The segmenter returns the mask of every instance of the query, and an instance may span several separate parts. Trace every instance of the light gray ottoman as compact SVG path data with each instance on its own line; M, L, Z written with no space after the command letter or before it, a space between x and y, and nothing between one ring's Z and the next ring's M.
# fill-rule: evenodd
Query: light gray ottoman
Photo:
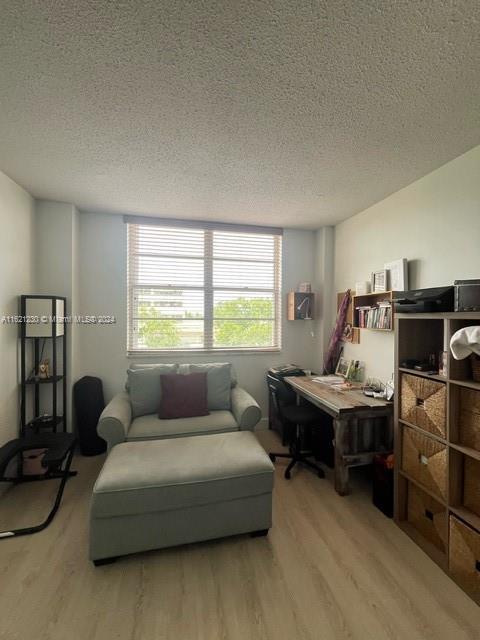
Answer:
M90 514L90 558L97 565L106 563L122 555L249 532L258 535L266 534L272 523L273 465L253 433L246 431L162 440L127 442L116 445L111 451L101 471L94 488Z

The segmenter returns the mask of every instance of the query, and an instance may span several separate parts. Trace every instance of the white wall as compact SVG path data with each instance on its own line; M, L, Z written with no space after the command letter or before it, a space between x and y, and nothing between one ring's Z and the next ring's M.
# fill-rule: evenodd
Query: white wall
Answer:
M33 272L35 244L33 227L34 209L34 202L29 194L6 176L0 172L0 305L0 316L18 314L18 296L23 293L30 293L33 289ZM18 339L19 331L18 325L0 324L0 351L1 355L0 378L0 445L17 436L19 425L19 343Z
M478 147L363 212L338 225L335 229L325 228L316 232L285 230L283 260L283 313L285 309L285 294L301 281L312 281L317 297L316 322L283 322L283 347L281 353L238 355L229 357L236 367L240 383L258 399L266 413L265 371L273 364L295 362L306 368L319 369L330 331L335 303L333 293L354 286L356 281L367 279L372 271L383 267L384 262L403 257L410 260L410 288L449 285L457 278L480 277L480 152ZM92 213L78 213L72 204L39 202L34 216L34 201L27 192L0 172L0 219L2 233L0 237L0 315L16 314L19 293L27 292L55 293L68 296L72 314L116 315L117 324L108 326L83 325L71 329L70 383L83 375L96 375L103 379L107 400L123 387L129 361L126 356L126 230L121 216ZM18 326L0 325L0 351L3 357L0 372L0 444L18 432ZM346 345L346 356L366 361L368 375L388 379L393 369L393 335L363 330L361 334L361 345ZM189 356L177 360L208 361L215 356Z
M315 236L315 263L314 278L316 330L319 337L319 347L317 351L317 359L315 363L315 368L320 374L323 370L324 355L327 350L333 321L335 316L331 301L333 296L334 286L334 271L333 267L334 257L334 248L335 236L333 227L324 227L316 231Z
M123 388L129 361L126 356L126 227L121 216L92 213L80 213L80 235L79 262L81 313L96 315L106 314L116 316L116 325L95 326L90 324L79 328L81 375L94 375L103 379L106 400ZM283 325L283 347L281 353L234 355L181 356L156 358L156 361L207 361L223 359L230 361L234 364L241 385L251 392L261 404L265 416L267 401L265 378L266 371L271 365L287 362L295 362L306 368L314 368L322 342L316 335L316 323L284 320ZM307 231L285 230L283 245L283 313L286 306L286 292L295 288L300 281L312 281L315 268L316 237L314 232Z
M78 266L79 220L80 215L75 206L69 203L38 200L35 209L35 239L37 251L35 265L35 276L36 294L63 296L67 298L67 315L79 314L79 281ZM78 324L72 323L67 328L67 421L70 426L72 417L72 385L78 377L79 349ZM50 401L49 388L42 389L45 403L42 408L48 412ZM62 386L58 385L59 398ZM59 366L61 366L61 354L59 354ZM48 348L43 355L49 356Z
M409 258L410 289L450 285L455 279L480 278L480 150L479 146L370 208L338 225L335 230L335 292L355 287L355 282L369 279L370 272L383 268L383 263L400 258ZM366 361L366 374L387 380L393 371L393 334L361 330L361 343L357 345L346 345L345 356Z

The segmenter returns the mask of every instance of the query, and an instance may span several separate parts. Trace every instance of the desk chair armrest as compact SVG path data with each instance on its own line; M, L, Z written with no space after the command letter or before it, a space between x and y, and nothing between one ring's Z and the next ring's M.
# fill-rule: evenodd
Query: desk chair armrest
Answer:
M117 444L126 440L126 436L130 427L132 419L132 410L128 392L121 392L115 396L105 408L100 417L97 428L97 434L107 442L108 452Z
M259 405L251 395L241 387L235 386L231 391L231 409L235 419L239 426L240 430L248 430L252 431L261 418L261 411Z

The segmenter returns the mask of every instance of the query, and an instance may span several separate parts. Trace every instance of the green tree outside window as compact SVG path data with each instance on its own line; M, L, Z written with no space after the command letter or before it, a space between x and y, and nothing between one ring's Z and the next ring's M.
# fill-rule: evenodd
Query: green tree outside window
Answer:
M246 346L257 347L268 346L272 344L273 321L274 313L273 302L271 298L251 298L240 297L235 299L218 302L214 307L214 341L216 347L239 347ZM156 310L153 306L141 305L138 312L142 320L138 320L138 332L140 340L145 346L152 349L173 348L178 348L182 344L181 320L158 317ZM185 312L185 319L201 318L200 314Z

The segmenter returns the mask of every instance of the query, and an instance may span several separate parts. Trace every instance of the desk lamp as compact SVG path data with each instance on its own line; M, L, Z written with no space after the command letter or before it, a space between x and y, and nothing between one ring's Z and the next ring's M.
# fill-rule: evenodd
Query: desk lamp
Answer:
M300 313L302 312L302 308L306 305L306 309L305 314L302 319L305 320L312 320L311 316L310 315L310 297L306 296L303 300L297 307L297 311Z

